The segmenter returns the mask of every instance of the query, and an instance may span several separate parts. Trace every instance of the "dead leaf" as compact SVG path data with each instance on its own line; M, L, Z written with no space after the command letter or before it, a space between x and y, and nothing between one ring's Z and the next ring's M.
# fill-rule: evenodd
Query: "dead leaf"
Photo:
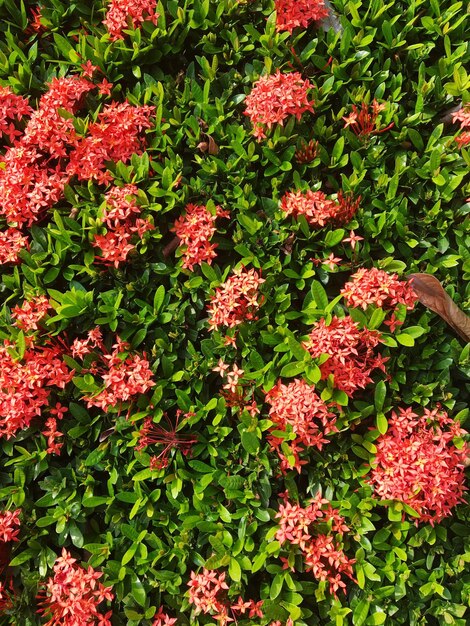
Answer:
M444 289L439 281L435 276L424 273L410 274L407 278L411 282L412 287L419 301L425 306L443 318L463 340L470 343L470 317L458 307Z
M210 155L214 155L218 154L219 150L218 146L214 140L210 135L207 135L208 139L208 152Z

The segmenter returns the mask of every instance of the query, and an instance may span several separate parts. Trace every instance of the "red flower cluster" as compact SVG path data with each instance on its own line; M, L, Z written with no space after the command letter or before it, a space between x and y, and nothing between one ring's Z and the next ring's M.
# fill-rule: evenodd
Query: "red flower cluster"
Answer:
M72 346L72 354L82 356L90 352L92 348L98 348L103 352L98 355L99 360L92 365L89 372L99 375L103 381L104 387L100 392L94 395L83 395L88 407L96 406L106 412L110 407L114 407L131 400L137 395L145 393L156 384L152 379L153 375L147 359L137 354L132 355L128 353L129 345L117 338L117 342L113 345L111 353L108 353L102 341L99 329L89 332L87 340L75 340Z
M467 106L463 107L458 111L452 115L452 120L455 124L455 122L459 121L462 129L470 129L470 105L465 105ZM469 144L470 144L470 130L464 130L455 140L460 148Z
M5 542L15 541L13 542L19 541L18 537L20 525L19 514L20 516L22 510L18 509L14 511L6 511L0 512L0 542Z
M341 319L333 315L331 323L327 326L324 319L319 320L314 326L304 346L315 359L323 354L329 355L329 359L320 365L322 379L326 379L332 374L334 378L334 386L351 396L359 389L364 387L372 381L370 375L373 370L378 369L385 371L384 358L375 354L374 349L380 342L380 334L376 331L365 328L361 330L349 315Z
M204 567L202 572L198 574L191 572L191 579L188 584L189 588L189 603L195 606L196 614L211 614L218 621L219 626L223 626L229 622L237 621L229 616L229 610L234 616L247 613L249 618L258 617L264 617L261 608L263 601L256 602L253 600L245 601L240 597L235 604L229 605L225 597L224 591L229 588L225 580L225 572L219 573L214 570L208 570Z
M137 235L140 239L145 232L154 228L153 224L148 220L140 218L140 209L136 203L138 188L131 183L122 187L113 187L106 195L106 202L110 209L105 209L102 218L107 230L106 234L94 236L93 246L100 248L102 255L95 258L107 263L111 263L117 268L121 262L126 260L128 255L136 246L130 241Z
M154 621L152 622L152 626L172 626L177 623L177 618L171 618L164 612L161 606L158 611L154 617Z
M217 329L221 326L226 326L232 328L245 321L255 319L254 314L260 306L259 295L258 288L264 281L257 272L253 269L247 271L243 268L233 270L233 276L229 277L221 286L216 289L216 293L211 299L211 303L208 308L209 318L209 326L211 330Z
M329 12L325 5L324 0L275 0L275 8L277 15L276 27L277 31L287 31L292 34L294 28L301 26L306 29L312 21L319 21L328 16Z
M9 347L15 348L8 340L4 340L3 344L0 348L0 437L4 436L8 439L16 434L18 430L28 428L33 418L41 415L42 408L48 405L50 395L53 388L63 389L73 376L74 372L69 370L62 360L62 350L57 346L35 346L30 342L21 360L13 358L9 351Z
M4 155L5 168L0 172L0 213L4 215L8 222L29 226L40 218L43 212L59 200L69 179L60 161L74 143L76 135L72 119L59 114L60 109L72 114L76 112L83 95L95 87L92 83L80 77L53 79L46 94L41 97L37 111L33 112L22 137Z
M394 309L399 304L404 304L408 310L412 310L417 299L409 282L399 280L397 274L390 274L385 271L373 267L372 269L360 268L351 278L351 282L346 283L344 287L341 291L341 295L345 297L347 306L356 307L361 307L365 310L371 304L387 309Z
M420 417L409 408L392 412L388 431L376 441L377 451L370 480L376 494L382 499L397 500L411 506L419 515L417 522L429 522L432 526L451 514L451 510L463 500L465 473L464 463L469 451L467 444L459 450L453 443L454 438L463 436L466 432L439 407L433 410L424 409L424 414Z
M17 130L12 120L21 121L23 117L30 117L32 110L26 99L13 93L9 87L0 86L0 137L4 136L8 137L9 141L13 143L17 137L21 136L21 131Z
M95 180L108 183L112 176L105 169L108 161L128 161L133 153L141 153L143 144L139 134L151 125L149 119L155 108L147 106L134 107L127 103L113 103L103 109L98 121L89 125L89 135L82 137L77 136L72 117L64 115L64 111L72 116L79 110L84 95L97 87L84 77L73 76L66 78L53 79L47 92L41 97L37 110L33 112L21 137L4 155L4 167L0 172L0 212L10 224L31 226L35 222L62 197L64 188L74 174L81 180ZM25 244L17 234L11 242L14 233L9 230L6 236L3 232L0 241L6 249L0 252L0 262L15 262L17 249Z
M216 206L216 213L212 214L204 205L187 204L185 211L185 215L178 218L172 229L180 240L185 249L183 253L183 267L192 271L195 264L199 265L204 261L210 264L216 256L215 249L218 245L209 242L216 231L215 224L217 217L230 217L229 213L223 210L220 206Z
M57 430L57 420L54 418L48 418L45 423L46 429L42 433L47 439L47 445L48 443L47 452L49 454L55 454L59 455L64 442L60 442L56 441L64 434Z
M326 435L338 431L335 425L336 417L325 403L315 392L313 386L309 385L303 380L296 379L286 386L280 381L265 395L266 402L270 405L269 414L270 418L274 423L274 427L270 430L296 433L296 438L288 444L295 459L295 467L300 474L302 464L308 461L299 461L299 453L305 448L314 447L320 451L324 444L329 442ZM289 462L281 450L282 438L271 435L267 438L271 445L277 452L281 460L281 470L285 471L291 469Z
M123 31L129 28L129 19L131 20L133 29L138 28L145 21L150 21L156 26L159 15L156 11L157 0L111 0L105 19L103 23L106 27L112 41L116 41L120 39L124 39Z
M306 192L298 191L294 191L286 192L281 200L281 209L288 215L292 215L297 218L300 215L304 215L308 223L315 228L320 228L331 222L342 224L350 221L358 208L361 198L353 199L351 195L345 195L339 191L337 202L328 198L323 192L307 190Z
M344 518L340 515L338 510L331 507L329 501L317 494L314 500L305 508L287 501L280 505L279 511L276 515L280 527L276 534L276 539L282 544L287 544L299 547L304 560L306 570L311 572L319 580L328 582L330 593L336 594L337 590L346 588L343 575L354 581L352 566L356 561L347 557L342 548L338 536L342 536L350 530L344 523ZM327 504L326 510L322 507Z
M0 231L0 264L12 263L16 263L19 261L18 254L22 249L28 248L28 239L18 230L13 228L9 228L5 231Z
M77 140L75 149L70 155L70 161L67 167L68 174L77 176L79 180L95 180L100 183L108 183L112 178L111 174L105 170L108 161L127 163L133 154L142 154L145 143L140 134L145 130L152 127L150 119L156 107L146 105L132 106L126 101L122 103L113 102L105 107L98 117L98 121L89 125L88 134Z
M38 594L39 608L38 613L48 620L43 626L82 626L86 625L111 626L111 610L105 614L100 612L99 606L105 601L112 601L114 597L110 587L106 587L98 581L103 573L95 571L90 565L87 570L78 565L75 559L63 548L62 556L57 558L53 569L55 575L47 580Z
M21 329L27 332L31 330L38 330L38 323L47 313L49 309L49 302L46 296L41 295L24 302L21 307L17 306L14 307L11 312L11 317L16 319L16 325Z
M275 124L283 124L287 118L294 114L299 121L304 112L309 111L313 112L313 102L308 100L308 91L315 86L308 79L304 80L299 72L282 74L278 69L275 75L261 77L256 83L251 92L246 98L246 109L244 114L248 116L254 127L254 134L259 140L266 137L265 132L265 126L269 129Z
M393 122L381 129L378 121L378 117L380 112L385 109L385 104L379 104L374 98L371 107L363 101L360 111L356 105L352 105L352 111L349 115L342 118L345 122L345 129L349 126L358 137L366 138L372 135L382 133L388 130L394 126Z
M168 428L165 428L159 424L154 423L151 417L146 418L143 426L139 432L139 440L135 450L140 451L150 445L155 444L163 445L165 449L158 455L151 458L150 465L151 469L162 469L167 467L169 463L169 456L172 449L180 449L182 453L186 456L190 454L193 446L198 440L193 434L181 434L177 432L179 428L179 421L183 412L178 409L176 413L175 425L166 417ZM187 413L183 415L187 419L193 416L195 413Z

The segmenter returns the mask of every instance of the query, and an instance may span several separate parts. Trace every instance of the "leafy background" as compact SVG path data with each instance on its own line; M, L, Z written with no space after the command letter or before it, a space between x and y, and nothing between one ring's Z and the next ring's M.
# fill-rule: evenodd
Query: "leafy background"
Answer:
M281 374L286 379L301 374L310 363L300 343L316 320L345 307L336 297L354 269L372 265L401 275L425 271L436 275L461 308L469 308L469 153L454 143L458 127L444 117L458 102L470 100L468 11L464 3L438 0L401 2L332 2L343 32L311 26L295 34L277 33L271 1L194 0L158 2L158 27L148 22L119 41L111 42L102 23L107 6L100 2L41 2L43 33L27 31L35 3L0 1L0 80L34 104L53 77L82 73L81 64L89 59L113 85L112 99L156 106L156 125L146 134L147 152L110 167L116 183L136 183L142 208L155 224L127 263L115 268L96 264L91 240L105 187L71 182L64 197L30 232L32 243L17 266L2 266L0 336L18 340L9 310L33 294L48 294L56 308L43 333L72 340L98 325L111 345L116 334L149 357L157 385L129 411L87 409L81 398L87 383L78 375L59 397L69 410L61 425L65 443L61 456L48 456L38 423L11 440L1 439L0 505L22 508L21 541L15 545L10 566L18 593L13 610L0 617L0 624L38 624L34 599L39 581L47 577L62 547L105 573L103 580L115 590L112 624L148 625L161 604L183 624L214 623L209 617L193 617L185 594L190 571L203 566L227 570L231 594L264 599L265 621L292 617L299 626L318 624L466 624L470 596L468 506L460 505L451 517L434 527L403 521L399 505L384 506L373 499L364 478L375 449L377 415L404 405L431 407L440 402L455 418L466 420L469 392L469 350L438 317L418 305L395 336L386 333L387 376L344 405L343 428L320 453L312 450L302 473L281 474L264 436L270 425L265 405L257 418L228 408L220 393L220 377L211 371L220 357L241 366L259 404ZM357 558L355 583L335 600L311 575L283 571L274 537L280 492L304 502L319 489L340 509L351 529L347 553ZM314 83L315 113L274 129L263 143L254 140L242 103L260 74L297 70ZM256 321L240 326L236 348L224 345L223 333L208 331L206 306L215 288L237 264L262 270L264 303ZM317 231L283 216L278 204L283 193L293 188L351 191L362 198L360 209L349 226L364 238L355 252L341 242L348 231L329 226ZM222 205L232 218L218 221L216 262L191 271L181 269L180 253L164 251L175 235L170 230L188 202ZM150 471L148 453L134 450L145 415L157 420L178 410L194 412L186 428L199 439L189 458L175 450L167 470ZM342 122L353 105L375 98L388 103L384 118L395 126L363 143ZM310 164L297 164L294 151L311 138L319 141L318 156ZM383 321L370 309L349 312L370 329ZM344 260L335 270L311 262L332 252ZM82 119L93 120L103 103L91 97ZM211 137L219 153L202 152L200 144Z

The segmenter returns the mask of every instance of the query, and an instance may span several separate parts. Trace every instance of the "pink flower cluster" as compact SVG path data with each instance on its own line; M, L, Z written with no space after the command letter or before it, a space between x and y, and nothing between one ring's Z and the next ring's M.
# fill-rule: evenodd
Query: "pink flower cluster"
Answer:
M380 342L380 334L376 331L365 328L360 329L350 316L339 318L334 316L328 326L324 319L319 320L314 326L304 346L315 359L323 354L329 355L329 359L320 365L322 380L326 379L332 374L334 378L334 386L351 396L359 389L363 388L372 381L370 376L373 370L378 369L385 371L385 359L374 350Z
M335 424L336 418L324 401L316 394L313 386L309 385L303 380L296 379L287 385L283 384L281 380L266 394L265 399L270 406L269 415L274 424L271 430L289 432L290 429L296 436L295 440L289 442L290 451L295 460L295 467L300 474L302 464L308 461L300 461L299 454L306 448L313 447L321 451L324 444L329 442L327 435L337 431ZM281 450L283 439L271 434L268 439L271 445L277 452L281 460L281 470L286 471L292 468Z
M335 595L338 589L344 590L346 586L343 576L354 580L352 564L356 561L347 557L342 548L338 537L342 537L349 529L344 523L344 518L340 515L338 510L333 508L328 501L318 494L306 508L290 503L287 499L280 507L276 517L279 521L279 528L276 534L276 539L283 545L298 546L303 557L306 571L311 572L316 579L329 582L329 591Z
M145 21L150 21L156 26L159 15L156 11L157 0L111 0L105 19L103 23L106 27L109 33L111 41L116 41L120 39L124 39L124 30L129 28L129 20L131 21L133 30L137 28Z
M248 116L254 127L254 134L259 140L265 138L265 126L269 129L275 124L283 125L284 121L293 114L299 121L305 111L313 112L313 102L308 99L308 91L315 86L307 79L303 79L299 72L283 74L278 69L275 74L261 77L254 85L252 91L245 99L246 109L244 114Z
M320 228L331 222L335 222L341 224L349 222L354 215L359 205L361 198L353 199L351 195L346 195L341 192L338 195L338 202L328 198L323 192L307 190L308 191L290 191L285 193L281 200L281 209L287 215L291 215L297 218L300 215L304 215L308 223L315 228Z
M38 330L38 324L46 315L49 309L49 301L46 296L41 295L26 301L21 306L15 306L11 312L11 317L16 320L16 325L21 329L27 332L33 330Z
M13 93L9 87L0 86L0 137L4 136L8 137L9 141L13 143L17 137L21 136L21 131L17 130L13 122L14 120L21 121L23 117L30 117L32 110L26 99Z
M345 128L349 126L358 137L367 138L372 135L382 133L388 130L394 126L393 122L384 128L380 128L379 119L378 119L380 112L385 109L385 104L380 104L374 99L371 106L363 102L360 109L355 105L352 106L352 111L349 115L342 118L345 122Z
M464 445L459 449L453 443L454 438L461 437L467 433L439 407L431 410L425 408L423 415L419 417L410 407L392 412L388 431L376 441L377 451L370 481L374 488L375 494L382 499L398 500L412 507L419 515L417 522L429 522L432 526L451 514L452 509L460 502L464 501L463 494L465 490L465 463L469 450L468 445Z
M328 16L329 12L325 5L324 0L275 0L275 8L277 16L276 27L277 31L287 31L292 34L294 28L299 27L307 28L312 22L321 20Z
M155 615L151 626L172 626L177 623L177 618L171 618L164 612L161 606L158 611Z
M202 572L198 574L191 572L191 579L188 583L189 588L189 603L194 605L197 616L200 613L212 615L218 622L220 626L225 626L226 623L237 621L229 616L230 611L234 617L248 613L248 618L258 617L262 618L263 616L261 609L263 601L256 602L253 600L244 601L240 596L235 604L230 605L226 597L225 591L229 588L225 580L225 572L220 573L214 570L208 570L204 567Z
M373 267L372 269L361 268L355 274L351 276L351 281L345 284L341 292L346 301L347 306L354 307L360 307L365 309L371 304L387 309L395 309L398 304L404 304L408 310L412 310L417 299L409 282L399 280L397 274L390 274L385 271Z
M106 412L109 408L118 406L122 403L133 400L135 396L146 393L155 384L148 360L137 354L128 354L129 345L118 338L110 353L105 348L99 328L89 332L87 339L83 340L76 339L72 346L72 355L77 356L83 356L91 352L95 347L99 349L98 361L94 362L90 369L90 373L101 376L104 387L99 393L92 395L83 395L88 407L96 406Z
M110 182L111 176L106 167L109 161L128 161L133 153L140 153L144 145L139 133L151 126L150 120L154 107L134 107L127 103L112 103L104 108L97 121L89 125L88 135L81 137L76 134L73 117L81 107L84 96L97 87L84 77L72 76L52 80L47 91L40 99L37 111L33 111L22 136L7 150L3 158L4 166L0 173L0 212L9 224L21 227L30 226L44 215L46 211L62 198L65 186L74 175L81 180L95 180L102 183ZM0 263L17 262L17 252L27 245L25 237L17 230L10 229L0 234Z
M218 329L222 326L226 326L232 328L240 324L245 321L256 319L254 314L260 306L260 299L258 288L264 281L255 269L246 270L243 268L233 270L233 276L229 277L221 286L217 287L215 295L211 298L211 302L208 308L209 318L209 326L211 330Z
M8 263L17 263L19 260L18 253L23 249L28 249L28 238L22 234L21 231L14 228L9 228L5 231L0 231L0 265Z
M105 195L108 208L103 212L102 220L107 230L106 235L94 235L93 246L101 249L101 255L96 257L96 260L112 264L117 268L121 262L126 260L129 253L135 249L135 244L130 241L136 237L141 239L146 231L154 229L153 225L149 220L140 218L140 209L136 203L138 188L132 184L128 184L121 187L114 187Z
M14 542L19 541L18 537L20 525L19 514L20 516L22 510L18 509L14 511L6 511L0 512L0 542L4 542L4 543L12 541Z
M111 626L111 610L104 614L100 611L100 605L105 601L112 601L114 597L110 587L106 587L98 581L103 573L95 571L90 565L87 570L78 565L76 561L64 547L61 557L57 557L53 570L55 574L44 583L38 594L39 613L48 621L43 626L82 626L86 625L105 626Z
M46 428L42 433L47 439L47 454L53 454L60 455L60 452L63 445L63 442L56 441L64 434L57 430L57 419L51 417L46 420L45 424Z
M470 130L465 130L470 128L470 105L468 104L463 107L452 115L452 122L460 122L461 129L466 129L457 136L455 140L460 148L469 144L470 144Z
M98 116L98 121L89 125L87 135L78 139L74 150L70 155L70 161L67 167L67 171L71 176L75 175L80 180L95 180L99 183L105 184L110 182L112 178L111 173L105 170L108 161L127 163L133 154L142 154L145 142L141 135L147 129L152 127L151 118L156 107L147 105L133 106L126 101L121 103L114 102L104 107L102 112Z
M205 205L200 205L188 204L185 209L186 213L178 218L174 225L173 230L181 241L181 245L185 247L183 254L183 267L192 271L195 265L199 265L203 262L207 262L210 265L212 261L216 256L215 249L218 246L209 242L216 231L215 222L218 217L230 217L230 214L217 205L215 214L211 213Z
M62 350L57 346L35 346L27 337L27 347L21 360L13 358L8 350L15 347L6 339L0 347L0 437L4 436L8 439L15 435L18 431L29 427L34 418L41 415L43 407L48 406L50 394L54 388L63 389L68 382L72 379L74 372L69 370L62 359Z

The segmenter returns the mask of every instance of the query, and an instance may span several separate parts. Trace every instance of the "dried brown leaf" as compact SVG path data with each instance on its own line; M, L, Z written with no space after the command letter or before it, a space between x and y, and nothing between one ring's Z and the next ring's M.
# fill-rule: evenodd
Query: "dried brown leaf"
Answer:
M432 275L424 273L410 274L408 278L419 301L425 306L443 318L466 342L470 342L470 317L458 307L446 292L437 278Z

